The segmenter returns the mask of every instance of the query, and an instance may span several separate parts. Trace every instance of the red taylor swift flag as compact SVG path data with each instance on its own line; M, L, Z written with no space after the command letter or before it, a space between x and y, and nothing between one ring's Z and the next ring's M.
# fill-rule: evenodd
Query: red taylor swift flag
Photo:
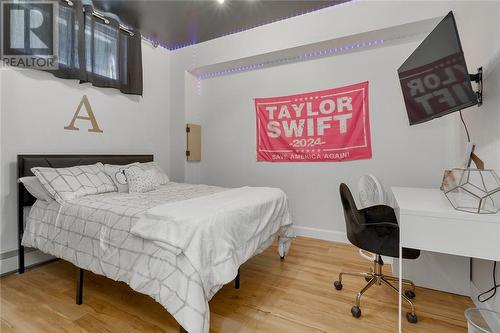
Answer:
M368 95L368 81L356 84L329 90L280 97L264 98L255 98L255 103L257 123L257 161L286 162L340 161L371 158L372 154L371 149Z

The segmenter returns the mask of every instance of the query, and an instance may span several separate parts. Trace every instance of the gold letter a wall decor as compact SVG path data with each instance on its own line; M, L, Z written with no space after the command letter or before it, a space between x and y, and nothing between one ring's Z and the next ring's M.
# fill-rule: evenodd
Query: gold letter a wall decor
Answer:
M94 132L101 133L103 132L99 127L93 112L87 96L83 95L82 99L79 104L75 113L69 125L65 126L64 129L69 130L79 130L79 128L75 126L75 121L78 119L87 120L91 122L92 128L88 129L89 132ZM87 116L81 116L80 113L83 105L87 112Z

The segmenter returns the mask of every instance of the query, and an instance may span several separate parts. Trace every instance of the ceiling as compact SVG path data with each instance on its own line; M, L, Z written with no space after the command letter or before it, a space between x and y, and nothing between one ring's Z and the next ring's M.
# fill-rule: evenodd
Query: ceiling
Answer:
M94 6L100 11L113 13L119 16L124 24L139 29L143 35L157 41L169 49L173 49L202 42L233 33L327 7L342 3L349 0L307 0L303 1L297 0L226 0L222 5L216 0L119 0L93 0Z

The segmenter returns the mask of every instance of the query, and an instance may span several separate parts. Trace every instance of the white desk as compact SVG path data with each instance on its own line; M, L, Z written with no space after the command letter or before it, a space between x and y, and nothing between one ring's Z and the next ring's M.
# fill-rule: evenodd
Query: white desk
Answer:
M455 255L478 258L495 261L500 261L500 214L492 215L488 214L478 215L455 210L442 192L438 189L392 187L392 191L397 203L396 211L398 218L400 230L399 287L400 292L399 303L399 332L402 333L402 300L401 296L402 286L402 247L412 248Z

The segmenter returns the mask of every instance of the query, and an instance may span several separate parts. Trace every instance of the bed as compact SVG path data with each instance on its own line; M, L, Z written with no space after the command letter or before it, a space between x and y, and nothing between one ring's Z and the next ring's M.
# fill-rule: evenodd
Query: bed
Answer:
M221 202L232 195L229 189L213 186L169 182L155 191L144 193L121 193L113 192L86 196L60 204L55 201L37 201L19 184L19 273L24 272L24 247L32 247L72 263L80 269L77 278L77 304L81 304L83 292L83 271L87 270L127 284L134 290L148 295L164 306L180 325L181 332L208 333L210 323L210 312L208 302L222 286L236 278L236 284L239 285L239 266L268 247L275 239L279 239L279 253L283 260L288 251L293 234L287 206L281 209L279 214L272 215L249 237L235 242L234 250L221 262L212 261L207 253L215 252L205 233L198 239L194 237L189 248L173 249L163 244L161 240L136 232L137 226L144 225L146 213L158 208L172 209L200 205L204 202L210 204L217 196ZM18 155L18 177L32 175L30 169L37 166L65 167L97 163L122 164L153 161L153 155ZM31 206L28 218L24 219L24 211ZM230 221L229 226L240 223L236 221ZM156 227L164 227L160 222Z

